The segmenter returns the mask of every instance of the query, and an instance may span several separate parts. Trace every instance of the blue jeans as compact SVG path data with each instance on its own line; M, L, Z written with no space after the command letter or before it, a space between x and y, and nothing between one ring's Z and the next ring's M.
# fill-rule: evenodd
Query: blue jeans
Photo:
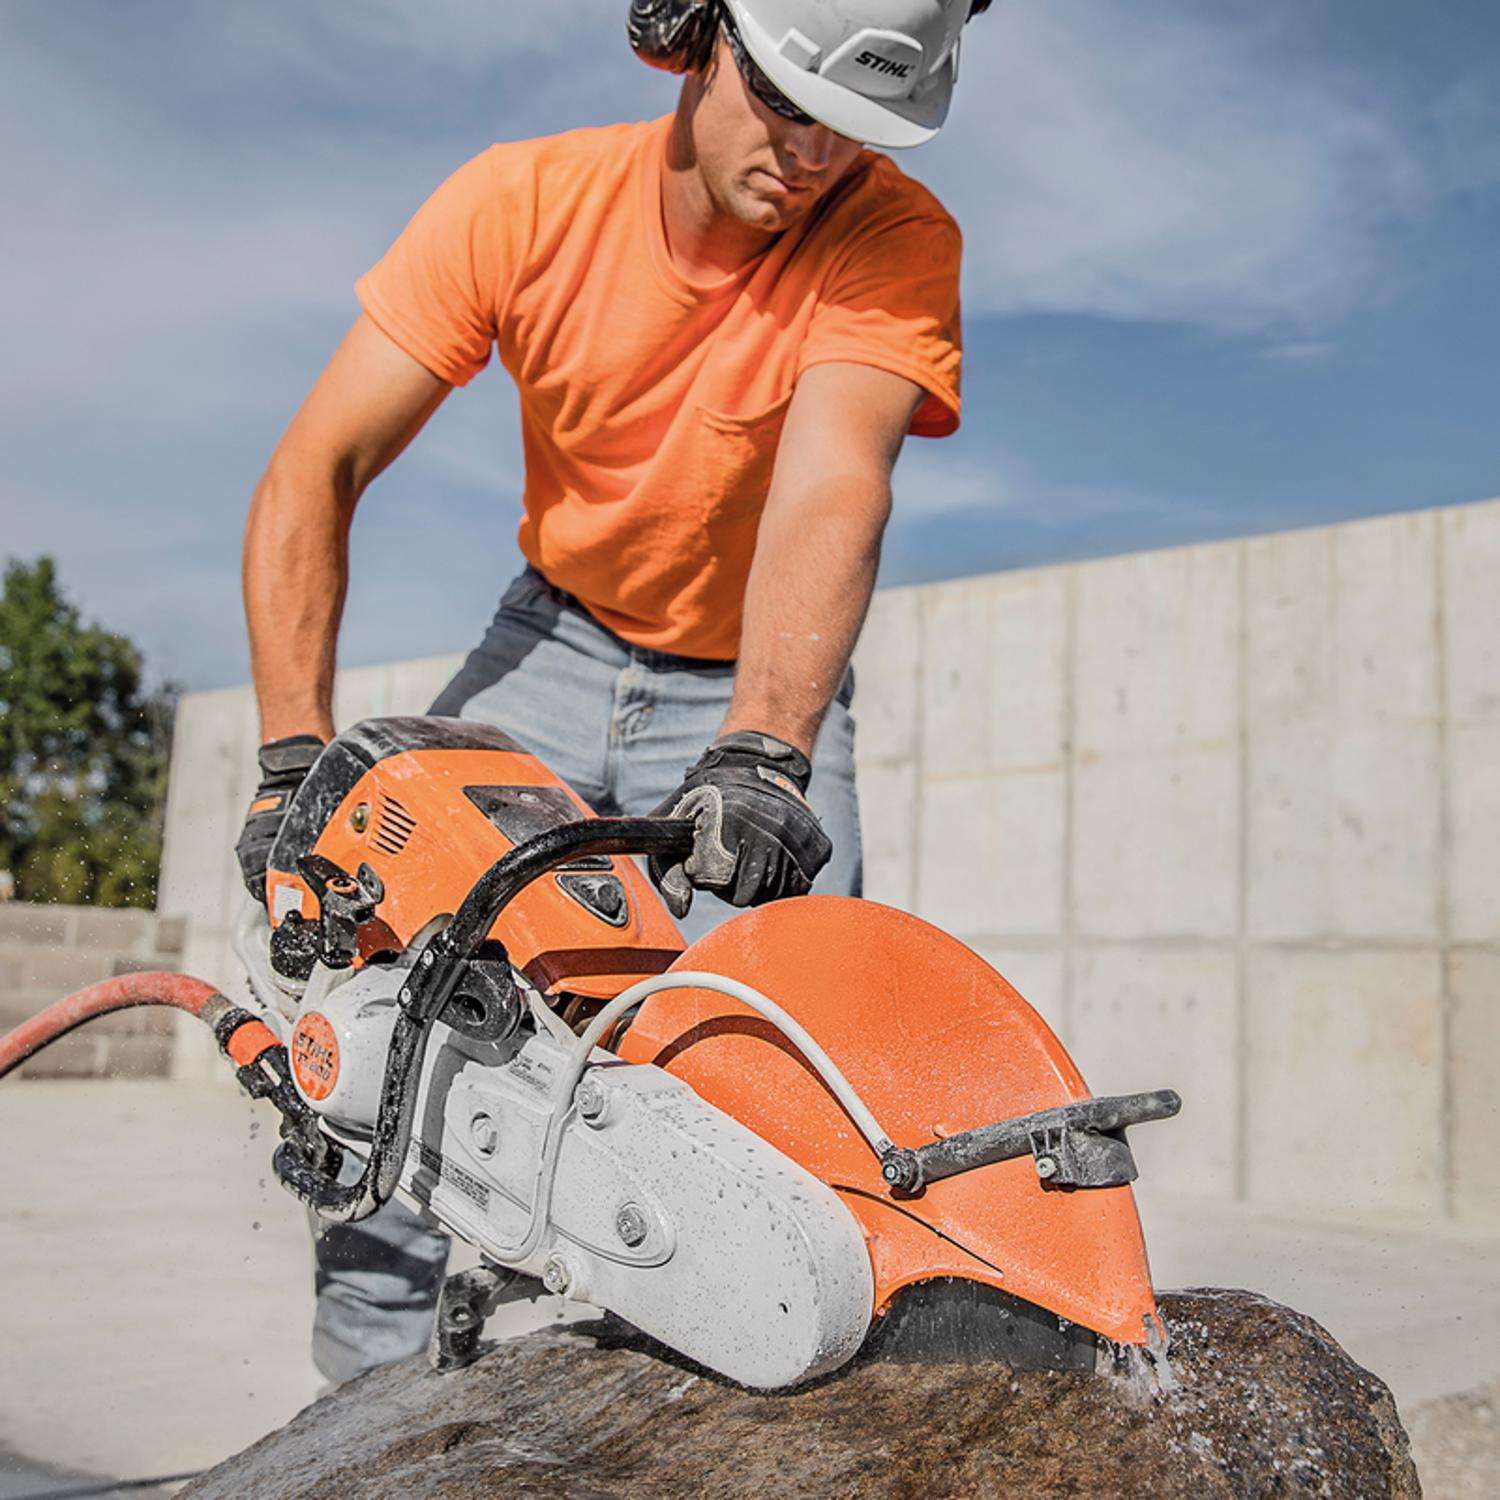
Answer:
M476 719L500 726L559 775L600 815L649 814L672 794L687 769L716 735L730 704L735 664L694 660L630 645L600 625L576 601L529 568L510 585L482 642L432 706L431 713ZM394 1199L374 1218L350 1226L315 1225L317 1298L313 1345L315 1363L328 1378L340 1381L425 1348L446 1267L449 1241ZM862 875L854 764L853 675L851 668L826 716L816 745L808 796L833 844L832 858L813 888L819 893L859 895ZM680 927L689 943L736 913L734 907L699 892Z

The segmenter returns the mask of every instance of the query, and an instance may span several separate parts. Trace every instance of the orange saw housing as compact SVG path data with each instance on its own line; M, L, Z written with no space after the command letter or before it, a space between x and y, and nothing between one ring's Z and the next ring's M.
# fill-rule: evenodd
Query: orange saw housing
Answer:
M1057 1190L1041 1181L1030 1156L996 1163L931 1184L917 1198L895 1198L882 1179L880 1163L827 1087L776 1028L746 1007L716 991L672 990L650 996L617 1050L628 1060L660 1065L831 1185L860 1222L873 1261L877 1314L904 1286L941 1277L965 1278L995 1286L1118 1342L1141 1344L1150 1340L1157 1309L1132 1189ZM914 1147L992 1122L1090 1098L1079 1071L1044 1021L999 974L957 940L913 916L872 902L840 897L811 897L765 906L732 920L692 945L672 967L738 979L774 999L815 1036L897 1144Z
M365 720L339 736L324 752L298 791L270 857L266 899L274 927L294 913L310 921L318 915L318 899L298 866L310 853L323 856L348 873L368 864L385 886L378 919L361 933L359 963L381 952L401 952L434 916L453 914L481 875L518 843L547 829L594 815L584 802L541 762L498 729L468 721L427 717ZM504 943L511 961L540 991L609 999L634 981L665 970L683 949L682 936L647 880L629 858L590 856L532 883L505 908L492 935Z

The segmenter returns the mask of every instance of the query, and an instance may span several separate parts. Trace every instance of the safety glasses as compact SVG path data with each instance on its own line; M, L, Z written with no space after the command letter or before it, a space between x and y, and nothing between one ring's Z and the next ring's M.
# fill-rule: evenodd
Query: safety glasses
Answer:
M771 111L793 123L800 125L811 125L817 123L814 118L800 109L777 88L751 57L726 7L720 11L722 29L737 66L751 93Z

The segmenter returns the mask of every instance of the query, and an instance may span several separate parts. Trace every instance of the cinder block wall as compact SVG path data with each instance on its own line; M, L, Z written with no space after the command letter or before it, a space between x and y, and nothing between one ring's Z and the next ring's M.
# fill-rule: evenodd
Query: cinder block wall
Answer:
M1310 1211L1500 1221L1500 943L1500 501L1299 532L879 593L859 651L857 712L868 895L919 913L974 945L1019 987L1063 1036L1097 1093L1174 1084L1188 1100L1180 1121L1136 1131L1137 1154L1152 1190ZM247 690L186 698L174 753L162 911L189 916L188 965L223 983L234 974L225 939L237 885L229 852L253 781L254 716ZM340 677L339 720L423 709L458 658L352 671ZM215 1066L199 1040L183 1067Z
M143 911L0 902L0 1033L6 1032L53 1002L88 985L124 973L181 967L184 923ZM168 1074L173 1054L173 1026L168 1013L144 1007L103 1018L61 1039L20 1070L19 1077L160 1077Z

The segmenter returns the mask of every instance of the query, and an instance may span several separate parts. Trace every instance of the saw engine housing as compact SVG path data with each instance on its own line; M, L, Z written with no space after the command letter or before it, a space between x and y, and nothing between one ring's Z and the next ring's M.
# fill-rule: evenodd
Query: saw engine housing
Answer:
M298 791L268 862L267 901L273 928L318 920L321 914L317 857L350 874L367 867L384 890L373 919L360 927L353 965L402 952L435 916L455 912L487 868L527 839L593 814L576 794L510 737L492 727L456 718L374 718L357 724L331 742ZM640 977L663 971L683 949L680 932L634 863L614 856L580 856L522 890L506 909L502 935L510 963L543 992L606 999ZM284 953L303 952L284 940Z
M655 892L626 855L687 846L693 828L661 819L599 819L543 765L498 731L453 719L370 719L333 741L298 793L270 862L267 917L241 944L257 997L282 1028L301 1105L331 1139L368 1160L353 1189L289 1135L276 1160L283 1182L329 1217L362 1218L398 1187L497 1266L539 1276L551 1290L610 1309L694 1360L752 1387L782 1387L838 1367L862 1345L873 1323L896 1328L898 1305L956 1281L977 1289L1042 1337L1039 1363L1078 1363L1079 1332L1126 1344L1152 1343L1161 1333L1130 1183L1136 1173L1124 1128L1176 1112L1171 1092L1095 1100L1052 1031L1001 976L956 940L905 912L849 897L799 897L737 916L687 950Z

